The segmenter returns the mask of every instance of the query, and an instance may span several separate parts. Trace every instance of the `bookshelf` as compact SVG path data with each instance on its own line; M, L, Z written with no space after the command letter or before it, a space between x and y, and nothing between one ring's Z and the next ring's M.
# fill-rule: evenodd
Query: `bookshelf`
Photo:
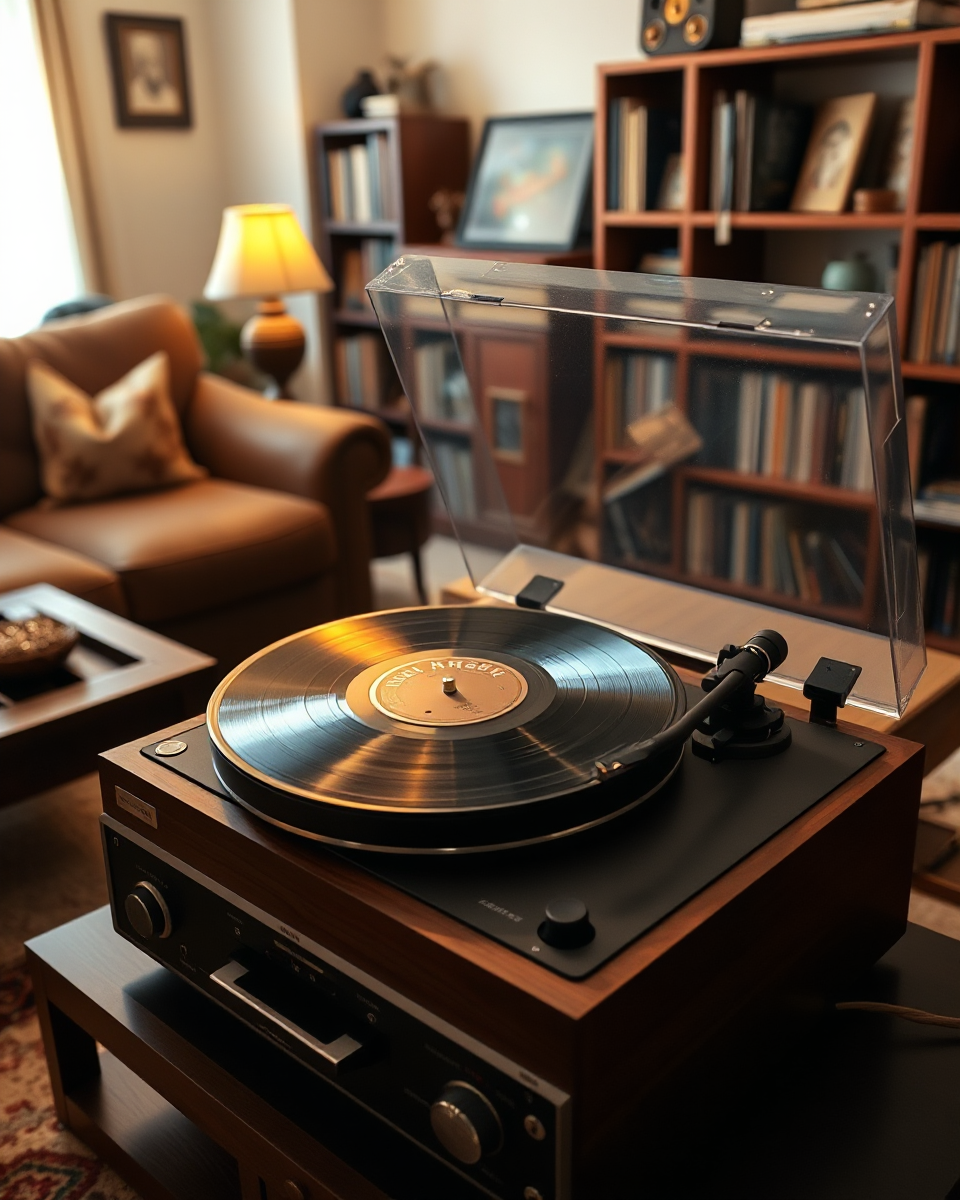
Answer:
M362 288L397 256L405 243L438 243L442 234L428 203L437 190L464 191L469 168L469 128L467 120L431 114L406 114L391 118L343 120L318 124L313 133L315 183L320 216L320 253L336 285L332 312L336 403L370 410L385 419L395 433L404 434L410 420L399 382L391 364L376 319Z
M924 362L910 359L924 298L917 279L934 243L960 242L960 120L960 30L948 29L750 49L730 49L598 66L594 203L594 257L597 268L634 271L644 255L676 254L680 274L817 287L825 262L861 251L873 262L881 291L887 274L896 298L905 395L927 397L925 435L918 486L946 476L960 477L959 356L949 363L928 350ZM878 602L879 575L872 498L858 488L698 464L675 467L659 501L670 527L636 516L635 525L650 534L645 555L633 556L605 518L601 553L625 565L855 624L864 623ZM805 213L786 211L734 211L729 214L729 242L716 237L718 214L710 209L714 101L719 92L742 90L779 102L816 105L832 97L873 90L878 96L877 114L857 186L878 186L898 104L913 97L914 131L902 211L874 213ZM732 520L763 522L764 505L788 512L794 522L837 526L848 553L863 546L856 569L863 582L862 599L785 594L751 582L702 573L705 550L694 544L697 512L734 510ZM638 101L649 109L666 110L679 128L683 183L677 211L609 211L610 172L611 108L621 101L621 112ZM694 401L697 373L722 366L730 350L703 337L660 338L630 333L609 321L595 348L596 474L602 484L631 461L630 451L612 443L611 389L605 385L611 357L632 353L671 358L675 405L688 414ZM960 653L960 504L953 521L943 505L921 506L917 519L930 645ZM800 386L806 378L827 388L849 364L821 349L809 355L797 350L766 351L758 371L783 372Z

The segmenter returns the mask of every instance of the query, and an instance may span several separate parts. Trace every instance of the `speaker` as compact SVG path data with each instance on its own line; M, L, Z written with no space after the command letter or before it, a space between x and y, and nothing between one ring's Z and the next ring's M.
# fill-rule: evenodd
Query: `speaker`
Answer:
M648 55L664 55L739 45L741 22L744 16L745 0L641 0L640 48Z

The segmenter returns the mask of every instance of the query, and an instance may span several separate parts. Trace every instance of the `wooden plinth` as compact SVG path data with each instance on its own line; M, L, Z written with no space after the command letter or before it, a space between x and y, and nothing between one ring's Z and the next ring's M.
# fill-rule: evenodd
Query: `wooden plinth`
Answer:
M905 928L923 759L921 746L876 733L885 753L584 981L561 978L310 843L280 834L219 797L143 757L137 741L103 755L101 772L105 813L485 1044L573 1095L575 1194L586 1196L601 1177L613 1186L626 1164L620 1153L639 1105L698 1050L743 1022L758 1023L791 992L816 990L843 974L864 969L896 941ZM116 804L118 785L157 809L157 829L150 829ZM188 722L164 732L168 737L196 722Z

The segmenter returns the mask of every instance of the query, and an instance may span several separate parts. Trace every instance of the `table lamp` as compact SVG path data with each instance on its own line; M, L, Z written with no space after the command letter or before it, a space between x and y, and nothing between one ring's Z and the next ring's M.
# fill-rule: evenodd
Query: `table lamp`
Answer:
M265 393L271 398L290 398L285 384L304 358L305 336L301 323L286 310L279 294L304 291L327 292L335 287L289 206L277 204L229 206L224 211L215 258L203 292L206 299L219 300L243 297L259 297L258 310L242 328L241 345L250 362L275 382Z

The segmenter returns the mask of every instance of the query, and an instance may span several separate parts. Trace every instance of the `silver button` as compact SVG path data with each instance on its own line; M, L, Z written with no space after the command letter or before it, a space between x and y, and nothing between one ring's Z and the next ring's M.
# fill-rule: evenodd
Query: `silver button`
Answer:
M181 740L172 739L162 742L157 745L155 752L158 756L165 757L170 757L178 755L185 751L188 747L187 743Z
M523 1125L526 1132L529 1136L535 1140L540 1141L544 1140L546 1136L546 1131L540 1120L534 1114L529 1114L524 1117Z

